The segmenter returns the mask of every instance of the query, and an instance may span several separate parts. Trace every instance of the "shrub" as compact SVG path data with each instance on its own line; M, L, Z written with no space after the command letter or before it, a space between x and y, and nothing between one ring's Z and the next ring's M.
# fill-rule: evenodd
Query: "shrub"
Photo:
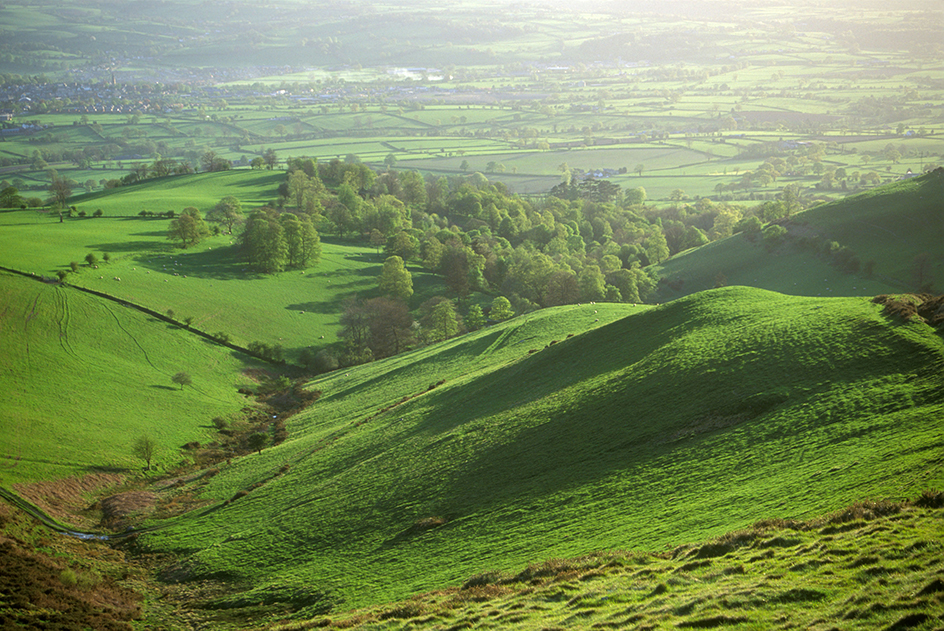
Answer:
M76 586L78 582L78 578L75 572L70 569L66 569L61 572L59 576L60 580L62 584L68 587L72 587Z
M212 419L212 423L217 430L221 430L226 429L228 424L226 420L222 417L219 416Z
M103 216L103 211L102 209L98 209L93 213L93 217L97 218Z
M913 504L916 506L926 508L939 508L944 507L944 492L939 491L932 489L925 489L919 497L914 500Z
M417 520L414 524L414 528L418 530L427 530L439 527L446 524L448 522L445 518L437 516L432 516Z
M73 273L74 272L78 272L80 266L79 262L75 261L71 261L69 265Z

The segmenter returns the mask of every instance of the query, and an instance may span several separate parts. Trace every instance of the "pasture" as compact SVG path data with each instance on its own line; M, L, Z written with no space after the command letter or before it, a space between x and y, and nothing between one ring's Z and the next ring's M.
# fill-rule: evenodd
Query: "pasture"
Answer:
M747 288L727 288L694 295L654 309L602 304L546 309L436 346L318 378L308 386L323 393L317 405L289 420L290 440L238 462L193 492L221 507L215 512L185 517L144 538L148 550L182 554L178 568L192 581L219 575L254 586L239 601L310 599L300 615L317 613L327 606L358 607L460 583L480 571L516 572L529 563L611 548L653 550L715 536L765 518L807 519L864 497L902 497L944 481L938 461L940 400L934 396L944 349L940 336L925 324L892 322L868 299L791 297Z
M74 261L80 263L78 272L69 274L67 282L163 313L172 311L177 322L192 317L192 327L209 334L221 332L243 347L254 341L283 346L288 361L296 361L300 351L308 347L320 348L339 342L341 303L348 296L375 297L384 256L365 244L323 239L321 261L308 269L267 276L252 271L238 248L235 237L224 233L185 250L166 238L170 219L138 217L140 211L164 212L192 205L207 211L224 195L235 195L250 211L253 205L269 201L284 174L268 171L233 171L148 181L138 185L92 194L79 201L80 209L103 209L102 218L66 218L61 224L56 213L29 210L0 213L0 267L51 277ZM419 267L410 267L416 290L415 307L424 299L445 291L442 281ZM100 261L96 269L88 266L84 258L93 253Z
M149 435L157 444L154 466L159 470L179 464L181 446L192 441L204 442L215 435L210 419L236 413L247 403L236 389L253 383L241 371L255 364L252 359L132 309L73 289L3 272L0 276L2 315L0 319L0 353L3 357L2 383L7 395L0 426L0 477L4 486L95 473L137 474L145 465L133 455L132 446L139 437ZM170 380L177 372L188 372L194 384L182 389Z

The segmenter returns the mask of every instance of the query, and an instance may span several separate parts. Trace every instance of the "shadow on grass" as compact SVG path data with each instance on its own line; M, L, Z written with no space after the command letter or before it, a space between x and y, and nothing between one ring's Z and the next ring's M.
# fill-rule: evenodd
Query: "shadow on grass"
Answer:
M163 385L153 384L149 387L159 389L175 391L179 391L179 388Z
M338 307L336 302L308 302L306 303L298 303L287 305L284 309L291 311L301 311L305 313L328 314L334 314L338 313Z
M160 259L150 255L143 255L138 261L139 265L161 273L215 280L247 280L264 278L265 275L252 270L248 262L241 259L239 250L234 245L202 251L191 251L175 248L170 254L171 259Z
M127 473L133 470L127 467L100 465L91 465L84 468L88 473Z
M119 242L92 244L87 245L86 247L103 252L115 253L130 252L139 252L143 250L153 251L163 249L169 247L169 242L165 241L126 241Z

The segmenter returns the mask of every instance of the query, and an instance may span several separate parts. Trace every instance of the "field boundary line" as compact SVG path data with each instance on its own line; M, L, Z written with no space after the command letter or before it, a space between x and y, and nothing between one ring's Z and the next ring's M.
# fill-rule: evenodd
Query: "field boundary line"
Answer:
M234 350L263 361L268 361L253 354L246 348L230 342L222 341L210 334L191 327L185 327L178 322L159 312L149 308L103 292L85 287L60 282L48 276L39 276L34 273L0 266L0 270L29 278L43 283L56 285L60 287L68 287L115 303L135 310L163 321L222 346Z

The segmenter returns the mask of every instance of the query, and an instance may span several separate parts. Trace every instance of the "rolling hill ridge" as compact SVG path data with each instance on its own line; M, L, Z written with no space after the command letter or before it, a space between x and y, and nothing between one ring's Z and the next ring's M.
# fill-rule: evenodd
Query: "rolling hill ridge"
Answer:
M940 333L921 321L905 323L883 316L881 306L864 299L791 297L755 289L731 287L702 293L632 315L626 305L587 305L550 309L434 347L324 377L310 385L323 393L317 405L288 421L290 440L225 468L196 492L214 508L185 516L139 540L144 549L176 553L182 561L170 575L179 580L224 579L250 589L240 600L274 593L322 595L313 606L295 596L282 603L302 615L393 599L458 582L484 569L508 571L539 560L613 548L654 549L712 536L768 517L809 518L865 497L903 497L941 482L943 344Z

